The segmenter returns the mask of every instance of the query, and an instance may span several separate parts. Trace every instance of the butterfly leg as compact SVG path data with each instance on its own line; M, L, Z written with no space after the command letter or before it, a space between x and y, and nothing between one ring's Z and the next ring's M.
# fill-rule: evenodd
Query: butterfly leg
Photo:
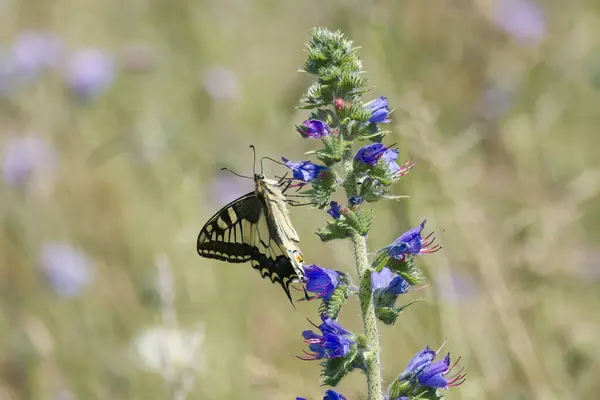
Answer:
M289 171L288 171L281 177L275 177L279 179L278 184L281 185L285 182L290 181L287 178L288 173L289 175Z
M302 203L296 200L294 200L286 199L286 201L290 206L295 207L311 205L317 205L317 203L311 202Z

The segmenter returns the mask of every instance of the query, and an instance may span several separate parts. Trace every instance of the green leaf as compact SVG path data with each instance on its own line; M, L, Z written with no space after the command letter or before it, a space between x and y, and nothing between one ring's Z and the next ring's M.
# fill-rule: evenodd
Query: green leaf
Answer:
M399 315L411 305L415 303L424 300L422 299L417 299L412 301L401 307L396 308L392 307L376 307L376 315L378 319L382 322L387 325L394 325Z
M325 315L335 320L337 320L340 311L342 307L347 301L349 297L349 286L350 282L348 276L338 271L335 272L340 273L339 281L338 285L334 291L329 301L323 300L319 308L320 313Z
M362 236L366 236L369 232L373 217L372 216L371 212L363 211L354 211L347 208L342 209L342 214L345 218L344 223L348 225L348 227L354 230Z
M341 381L341 379L355 368L354 362L357 357L358 353L355 346L353 346L346 357L341 357L328 359L321 364L323 368L322 371L322 376L321 380L322 384L334 387Z
M318 178L312 181L310 188L302 191L301 194L308 195L314 204L316 204L318 208L324 208L327 204L332 193L336 190L338 186L335 171L331 170L323 171Z
M337 239L343 239L349 236L350 231L347 225L337 222L340 220L328 221L326 228L319 228L316 233L323 242L325 242Z

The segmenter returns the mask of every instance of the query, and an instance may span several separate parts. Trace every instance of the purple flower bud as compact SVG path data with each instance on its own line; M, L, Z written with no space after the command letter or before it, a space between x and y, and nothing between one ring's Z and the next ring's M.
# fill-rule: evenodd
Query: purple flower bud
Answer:
M46 141L38 137L29 136L9 139L4 148L2 154L2 172L4 180L11 185L22 183L38 172L52 172L55 168L57 156L55 152Z
M365 107L366 110L371 112L371 115L368 122L375 123L387 123L391 121L388 118L390 111L388 107L387 97L382 96L368 103Z
M97 96L106 91L111 86L116 74L116 66L113 58L100 50L91 48L78 51L71 56L66 69L66 84L69 90L76 96L85 99L89 99Z
M330 135L330 130L329 126L325 123L319 120L313 120L304 121L302 126L298 129L301 134L306 137L317 139Z
M92 263L86 254L67 243L59 242L48 242L43 245L41 250L40 259L41 267L53 290L59 295L63 297L69 298L77 296L92 279Z

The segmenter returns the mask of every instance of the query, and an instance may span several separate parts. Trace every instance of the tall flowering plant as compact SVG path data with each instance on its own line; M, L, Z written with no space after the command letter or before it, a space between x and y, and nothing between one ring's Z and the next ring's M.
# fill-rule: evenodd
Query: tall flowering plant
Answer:
M302 70L316 78L303 98L301 108L310 112L306 120L296 128L302 138L321 144L320 149L308 152L320 162L282 160L292 171L295 186L315 205L329 214L328 223L316 232L322 241L350 240L353 246L359 282L358 287L351 284L349 275L315 265L305 266L305 288L311 294L307 299L321 302L321 324L311 323L314 328L303 332L302 337L309 347L300 360L320 360L322 369L322 384L334 387L352 370L359 369L366 375L368 400L443 399L445 389L462 384L466 376L451 362L450 353L435 361L439 352L426 347L415 355L401 374L384 391L381 375L378 321L391 326L411 303L397 306L398 297L423 285L424 279L415 261L418 256L438 251L441 247L435 244L433 233L423 237L425 221L401 235L392 243L375 252L373 259L369 261L366 241L373 219L370 210L365 209L365 204L387 199L402 198L392 192L392 186L415 167L411 160L399 164L399 149L382 143L389 132L381 127L390 122L392 113L386 97L381 96L366 102L362 98L368 91L368 82L362 71L362 64L352 44L342 33L315 27L306 46L308 57ZM364 328L364 333L350 332L337 321L341 311L348 298L354 295L359 297ZM345 192L346 206L331 200L332 193L339 190ZM331 388L323 399L347 399Z

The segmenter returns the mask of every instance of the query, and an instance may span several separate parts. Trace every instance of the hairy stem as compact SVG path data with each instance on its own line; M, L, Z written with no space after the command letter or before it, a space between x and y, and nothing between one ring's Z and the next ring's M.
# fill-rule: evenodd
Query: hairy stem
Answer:
M366 238L356 232L352 232L351 238L353 245L358 275L360 280L359 297L366 339L370 353L367 358L367 370L368 400L383 400L381 372L379 354L379 336L371 286L371 276L368 270L369 264L367 256L367 249ZM347 153L344 158L345 188L347 197L356 196L358 191L355 176L354 178L352 157L351 153Z

